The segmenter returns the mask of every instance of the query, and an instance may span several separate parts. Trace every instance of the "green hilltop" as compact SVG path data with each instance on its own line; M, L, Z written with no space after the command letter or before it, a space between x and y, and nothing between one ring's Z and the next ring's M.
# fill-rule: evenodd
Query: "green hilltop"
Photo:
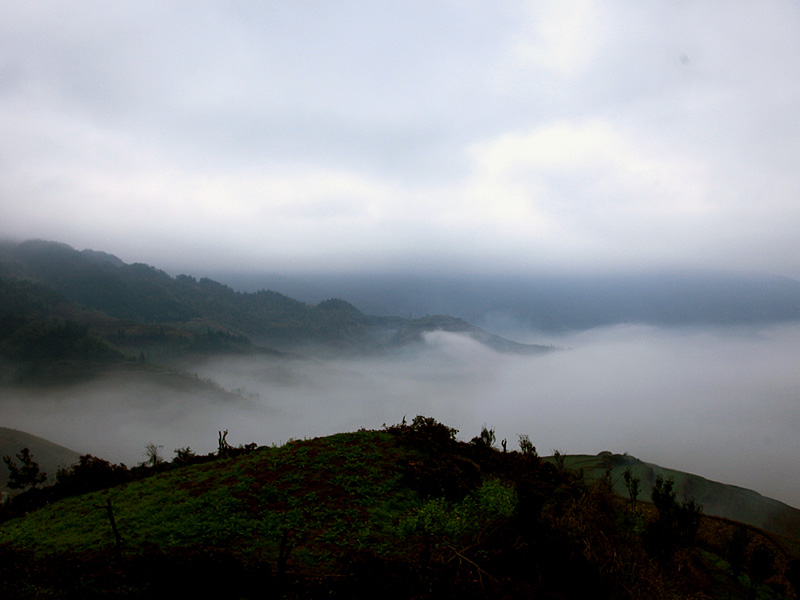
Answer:
M146 598L203 597L232 598L595 598L795 598L798 581L798 542L726 519L707 516L668 492L651 503L632 504L615 494L609 477L589 478L560 461L543 461L529 444L521 451L506 452L494 446L493 432L485 430L470 442L456 441L456 431L427 417L416 417L411 423L287 443L282 446L229 448L221 435L219 453L195 457L188 448L177 449L173 460L129 469L89 457L62 476L61 486L25 492L4 508L0 532L0 595L4 597Z

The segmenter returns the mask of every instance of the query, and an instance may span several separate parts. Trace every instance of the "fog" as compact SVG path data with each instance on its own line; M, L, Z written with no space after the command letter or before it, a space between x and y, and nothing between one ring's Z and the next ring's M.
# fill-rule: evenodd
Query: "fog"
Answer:
M800 324L767 328L663 329L640 326L617 326L552 337L516 330L517 340L558 345L556 352L530 356L499 354L454 333L430 332L422 345L385 357L351 359L214 358L189 366L187 371L215 381L225 390L238 390L238 395L224 395L210 390L200 393L150 378L146 381L120 376L47 393L8 393L0 405L2 424L39 435L83 453L87 452L130 465L143 460L145 443L163 444L165 458L172 458L172 449L187 446L204 453L215 450L218 430L229 429L228 441L234 445L256 442L265 445L361 428L376 428L424 413L458 429L460 440L471 440L485 423L515 449L518 434L528 434L542 455L556 449L568 453L627 452L643 460L749 488L799 508L800 504L800 375L796 369L800 357Z

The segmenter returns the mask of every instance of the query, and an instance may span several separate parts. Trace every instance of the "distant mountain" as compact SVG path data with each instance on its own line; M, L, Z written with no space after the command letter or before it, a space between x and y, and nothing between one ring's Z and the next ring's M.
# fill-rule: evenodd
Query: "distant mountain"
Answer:
M70 360L118 361L124 357L163 360L186 353L293 351L329 354L384 352L420 338L420 332L441 329L458 332L501 352L538 352L547 348L513 343L462 321L443 317L415 320L392 316L369 316L345 300L329 298L312 305L273 291L238 292L212 279L180 275L174 278L150 265L128 264L107 253L87 250L78 251L62 243L33 240L21 243L0 245L0 353L10 359L27 361Z
M24 448L29 448L32 459L39 465L42 472L46 473L52 482L59 467L66 467L76 462L80 457L79 453L39 437L14 429L0 427L0 457L9 456L17 462L16 455ZM0 492L4 491L8 480L8 470L4 464L0 464Z
M659 325L728 325L792 321L800 319L800 281L766 274L687 270L617 274L578 275L574 274L507 275L486 273L398 274L375 273L295 276L272 276L262 273L215 273L236 289L249 290L274 284L291 296L310 302L332 295L344 297L369 314L420 317L431 314L446 314L461 318L502 335L516 329L547 331L576 330L620 323L641 323Z

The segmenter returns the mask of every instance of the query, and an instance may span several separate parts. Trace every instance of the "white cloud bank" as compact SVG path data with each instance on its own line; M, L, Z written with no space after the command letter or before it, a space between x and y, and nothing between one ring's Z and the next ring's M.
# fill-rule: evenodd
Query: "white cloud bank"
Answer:
M142 460L144 443L164 444L166 453L187 445L202 453L215 450L218 430L229 429L231 443L273 443L395 423L421 413L460 430L460 439L469 440L485 425L496 429L498 440L505 438L515 448L518 434L527 434L543 455L557 449L569 453L628 452L643 460L748 488L800 508L800 460L797 348L800 341L800 326L730 330L667 330L627 326L589 331L553 341L570 346L569 350L534 356L499 355L469 339L443 332L428 335L425 351L389 358L319 361L226 358L192 366L203 377L213 377L228 389L242 389L258 397L229 403L150 384L110 380L40 396L4 394L0 409L2 424L39 435L77 450L132 464Z

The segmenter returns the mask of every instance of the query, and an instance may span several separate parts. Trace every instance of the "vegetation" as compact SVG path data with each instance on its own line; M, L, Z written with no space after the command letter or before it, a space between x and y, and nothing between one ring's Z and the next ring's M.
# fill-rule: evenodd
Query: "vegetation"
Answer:
M320 597L461 598L765 598L793 597L798 564L787 546L751 527L743 536L732 522L702 516L696 503L677 500L674 484L664 478L653 490L656 504L640 502L636 508L642 527L636 526L630 502L615 495L607 480L589 481L563 464L561 468L537 456L531 444L525 452L497 450L489 428L469 444L456 440L457 430L420 415L408 423L308 440L292 441L281 447L227 447L222 431L217 453L199 458L188 448L175 449L175 459L129 469L89 456L59 474L56 486L26 492L4 507L0 533L0 593L3 598L47 597L129 597L314 598ZM19 509L27 496L45 498L38 508Z

